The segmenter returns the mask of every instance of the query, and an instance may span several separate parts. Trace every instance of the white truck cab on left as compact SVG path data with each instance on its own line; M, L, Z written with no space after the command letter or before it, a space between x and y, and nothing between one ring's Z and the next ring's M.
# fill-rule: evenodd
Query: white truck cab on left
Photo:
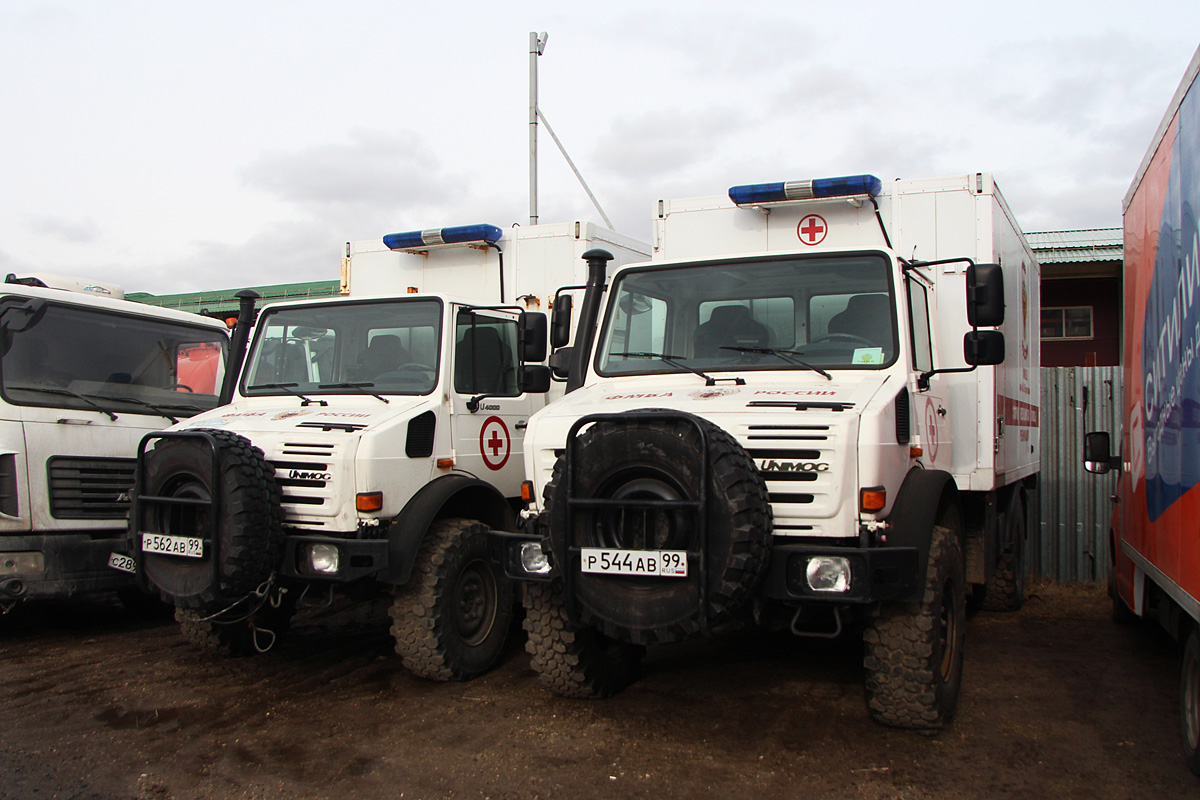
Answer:
M127 565L124 536L138 442L144 434L218 405L229 340L225 325L217 320L123 300L124 292L114 285L41 274L9 275L0 289L0 610L8 612L25 600L115 590L133 601L138 597L130 574L109 567Z

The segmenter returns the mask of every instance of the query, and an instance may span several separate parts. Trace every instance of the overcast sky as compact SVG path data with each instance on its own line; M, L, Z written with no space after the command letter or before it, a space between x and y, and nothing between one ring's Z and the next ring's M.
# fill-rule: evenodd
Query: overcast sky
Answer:
M651 236L651 208L657 198L723 194L733 184L871 172L883 179L991 171L1026 231L1119 226L1123 197L1200 38L1200 1L989 2L653 2L462 2L259 0L1 0L0 16L0 273L41 271L123 283L127 290L167 293L337 278L342 243L399 231L485 222L501 226L528 222L528 33L543 29L551 35L540 66L540 106L618 230L645 240ZM540 140L540 215L543 222L599 218L543 128Z

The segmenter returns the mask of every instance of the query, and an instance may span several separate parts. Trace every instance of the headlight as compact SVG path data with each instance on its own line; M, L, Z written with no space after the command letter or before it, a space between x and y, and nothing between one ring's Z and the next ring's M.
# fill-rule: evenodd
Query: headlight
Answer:
M336 545L328 544L313 544L308 546L308 562L312 571L319 574L331 575L338 574L340 563L340 554L339 549Z
M551 568L549 561L539 542L523 542L520 546L520 563L523 570L531 574L544 574L550 572Z
M806 577L809 588L816 592L828 592L843 593L849 591L851 583L851 572L849 559L843 557L823 556L817 556L809 559L806 571Z

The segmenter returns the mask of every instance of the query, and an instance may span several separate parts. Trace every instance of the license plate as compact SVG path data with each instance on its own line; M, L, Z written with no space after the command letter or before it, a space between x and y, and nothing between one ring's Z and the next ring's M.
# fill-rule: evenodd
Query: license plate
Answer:
M203 558L203 539L196 537L186 537L148 533L142 533L142 552L174 555L195 558Z
M136 573L136 563L134 559L128 555L120 553L114 552L110 554L107 564L110 567L125 572L132 573Z
M595 548L581 548L582 571L586 573L621 575L687 577L687 552L674 550L615 550Z

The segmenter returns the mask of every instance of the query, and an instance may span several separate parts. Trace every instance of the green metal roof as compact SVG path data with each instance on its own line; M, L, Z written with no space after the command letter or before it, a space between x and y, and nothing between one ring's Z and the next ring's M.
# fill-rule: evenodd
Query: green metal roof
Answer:
M1103 228L1098 229L1070 230L1026 233L1026 238L1039 263L1044 264L1119 261L1123 260L1123 228Z
M239 304L236 293L244 288L252 289L262 297L258 304L282 300L331 297L339 294L340 280L331 280L261 286L165 295L155 295L147 293L128 293L126 299L151 305L219 317L236 314Z

